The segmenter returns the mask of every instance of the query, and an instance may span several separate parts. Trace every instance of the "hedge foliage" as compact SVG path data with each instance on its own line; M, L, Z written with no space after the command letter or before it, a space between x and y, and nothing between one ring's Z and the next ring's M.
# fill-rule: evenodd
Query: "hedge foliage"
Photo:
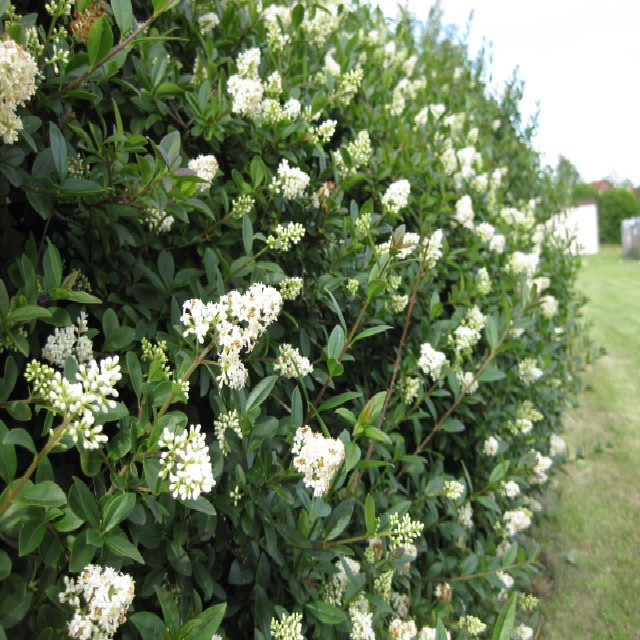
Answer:
M0 638L174 638L424 638L508 636L530 637L538 619L530 582L538 569L538 546L529 529L553 463L562 459L561 414L576 391L584 355L575 282L577 263L553 228L556 197L519 114L520 85L515 81L499 96L486 89L483 59L469 60L465 46L442 33L436 11L424 25L403 14L391 21L367 5L308 2L275 5L257 1L92 0L0 1L4 34L0 44L0 252L0 474L4 488L0 501Z
M640 216L640 203L634 193L622 188L613 188L599 194L597 198L598 210L599 238L601 242L620 244L622 241L621 232L621 224L623 220Z

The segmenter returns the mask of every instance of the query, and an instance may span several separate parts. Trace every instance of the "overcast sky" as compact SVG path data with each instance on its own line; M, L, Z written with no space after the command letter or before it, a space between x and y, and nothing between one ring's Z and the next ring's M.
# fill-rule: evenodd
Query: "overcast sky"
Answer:
M518 77L525 82L523 113L533 113L540 103L539 127L533 144L542 152L547 163L555 167L559 153L565 156L577 167L585 182L611 176L618 180L628 179L640 186L640 80L638 69L640 62L640 0L441 0L445 23L459 24L465 34L470 12L474 12L468 40L472 54L484 43L490 46L492 75L499 88L518 66ZM425 19L434 0L408 0L409 10L421 19ZM395 14L396 0L379 0L380 7L391 16Z

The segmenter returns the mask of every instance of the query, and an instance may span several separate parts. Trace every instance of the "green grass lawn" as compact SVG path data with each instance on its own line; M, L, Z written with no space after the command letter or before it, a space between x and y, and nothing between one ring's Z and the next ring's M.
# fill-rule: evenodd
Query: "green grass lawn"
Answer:
M550 492L549 516L539 529L549 542L541 558L547 569L548 595L543 600L543 614L546 622L539 636L548 640L627 639L640 637L640 262L622 260L620 246L602 248L599 255L584 258L578 287L590 298L584 313L593 324L591 331L594 341L607 351L590 368L586 375L587 390L580 396L580 406L568 414L565 423L565 436L571 450L571 458L582 449L586 457L568 464L567 473L558 474L558 488ZM545 591L545 579L538 586Z

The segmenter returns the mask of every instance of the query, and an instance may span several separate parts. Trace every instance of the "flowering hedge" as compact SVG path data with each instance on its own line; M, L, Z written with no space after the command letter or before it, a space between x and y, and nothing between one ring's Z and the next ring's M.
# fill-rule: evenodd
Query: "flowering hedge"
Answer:
M531 128L519 120L517 82L496 97L485 88L483 64L441 32L437 13L421 26L405 14L390 22L371 7L345 3L171 0L51 0L47 3L0 0L4 36L0 41L0 249L4 258L0 270L0 532L0 637L189 639L234 638L465 638L476 635L531 638L538 616L530 586L539 550L529 531L539 495L564 445L558 433L562 411L577 389L582 358L575 262L548 220L556 205L550 180L530 145Z

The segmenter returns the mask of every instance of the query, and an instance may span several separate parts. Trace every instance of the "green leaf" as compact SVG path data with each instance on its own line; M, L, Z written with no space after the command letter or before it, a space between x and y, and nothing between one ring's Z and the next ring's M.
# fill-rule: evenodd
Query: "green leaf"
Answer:
M53 481L44 481L24 488L17 499L21 503L39 507L51 507L62 506L66 504L67 500L65 492Z
M443 424L441 428L445 432L452 433L456 433L464 431L465 427L463 423L458 419L452 418L448 418Z
M69 572L80 572L92 561L98 547L87 543L87 531L82 531L76 538L73 544L69 565Z
M54 287L61 287L63 271L62 260L58 249L47 237L47 245L43 257L44 279L44 287L47 292ZM66 158L66 147L65 149L65 160Z
M391 440L387 434L380 429L376 427L372 426L367 426L364 430L364 435L368 438L375 441L383 442L387 444L391 444Z
M147 612L137 612L128 617L130 621L136 628L143 640L161 640L166 637L165 634L166 626L164 622L160 617L153 613Z
M338 360L342 352L345 342L345 332L341 325L336 325L332 331L329 338L327 350L327 354L328 358Z
M128 518L134 509L136 504L136 495L133 493L126 493L114 497L107 503L103 511L102 524L102 531L106 533Z
M110 25L106 17L101 16L92 25L89 32L87 42L87 48L89 56L90 65L94 67L109 53L113 46L114 38Z
M79 303L80 304L102 304L102 300L94 295L81 291L74 291L59 287L55 287L47 291L52 300L66 300Z
M178 634L178 640L210 640L218 629L224 616L226 608L226 603L223 603L211 606L196 617L185 624L180 630Z
M505 475L508 469L508 462L499 462L493 469L490 475L489 482L490 486L494 485L502 479Z
M173 257L170 252L163 250L159 255L157 260L158 272L165 286L166 291L170 291L171 287L172 287L175 273L175 266Z
M216 516L216 511L214 507L205 497L201 495L196 499L180 499L179 502L189 509L203 513L210 516Z
M386 284L383 280L379 280L375 279L368 282L367 287L367 299L373 299L377 297L385 290Z
M121 326L114 329L106 338L102 350L104 352L116 352L125 350L131 346L135 338L135 328Z
M34 305L26 305L13 310L8 314L7 318L10 324L14 324L29 321L36 319L44 318L51 319L51 313L48 309Z
M438 616L436 627L436 633L435 640L450 640L448 635L445 627L441 619Z
M12 562L10 557L5 550L0 550L0 580L5 580L9 576L11 572Z
M511 632L514 628L516 608L517 598L518 593L514 591L510 595L507 601L499 614L492 637L492 640L509 640Z
M371 494L367 494L365 501L364 510L365 517L366 535L370 537L375 535L377 528L377 520L375 514L375 502Z
M137 354L133 351L128 351L126 355L126 360L127 368L130 380L138 401L139 401L142 395L143 381L142 373L140 363Z
M330 358L327 363L329 376L332 378L341 376L344 372L344 367L341 362L338 362L335 358Z
M389 329L394 328L390 325L378 325L364 330L356 335L352 342L352 344L360 340L385 331Z
M161 607L165 623L169 628L172 637L174 637L180 626L180 617L178 608L174 599L166 589L158 585L154 586Z
M3 440L3 445L11 444L18 445L26 449L35 455L37 452L32 437L25 429L19 428L14 428L7 433Z
M46 523L42 522L36 526L29 525L21 528L19 536L19 556L22 557L32 552L40 546L44 537L47 527Z
M323 624L332 625L337 625L347 621L348 617L347 613L341 609L322 600L320 600L313 602L309 602L304 606L311 614Z
M93 493L81 479L74 477L72 486L69 491L69 505L75 514L84 521L97 528L99 525L100 519L97 501Z
M503 379L506 377L506 374L502 371L495 365L490 365L481 373L478 379L481 382L491 382Z
M362 396L362 392L355 392L351 391L342 393L321 403L318 408L318 413L332 409L341 405L351 400Z
M331 301L331 305L336 314L339 318L340 324L346 335L348 332L347 326L340 306L332 293L329 289L325 288L324 292L325 291L329 297Z
M487 315L485 322L485 335L488 343L492 351L495 351L498 341L498 331L495 319L492 315Z
M295 5L292 14L292 24L294 28L297 28L302 22L304 15L304 6L299 3Z
M253 408L258 407L267 399L279 377L277 376L267 376L260 381L251 391L247 400L246 413L250 412Z
M131 0L111 0L111 5L116 23L122 36L126 34L131 30L133 22L133 17Z
M292 393L291 400L291 425L297 428L302 426L303 420L304 419L302 397L300 391L297 386Z
M49 129L49 134L53 160L54 165L59 178L62 182L67 176L68 170L68 153L65 139L62 133L58 127L54 122L50 122Z
M248 256L252 254L253 240L254 238L252 225L251 220L248 215L244 214L242 221L242 237L245 254Z
M144 565L144 560L142 556L135 545L131 543L129 539L120 531L115 531L105 536L105 542L108 548L119 556L124 556L132 559Z
M332 540L338 537L345 529L348 525L351 519L354 507L354 501L350 499L342 502L334 509L328 522L326 528L328 532L326 540Z

